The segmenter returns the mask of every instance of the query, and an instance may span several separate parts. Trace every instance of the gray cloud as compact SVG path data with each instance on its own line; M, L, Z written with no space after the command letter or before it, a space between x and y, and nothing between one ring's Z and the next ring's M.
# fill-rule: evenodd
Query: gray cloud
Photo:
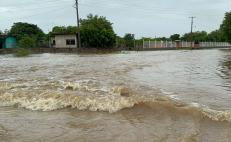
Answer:
M224 17L224 13L230 10L231 0L144 0L140 1L136 0L80 0L80 14L83 19L87 14L91 13L105 16L114 23L114 29L119 35L123 35L125 33L135 33L137 37L147 36L151 37L158 36L168 36L174 33L178 33L182 34L190 30L190 21L189 16L196 16L195 23L195 30L204 30L209 32L218 28ZM0 29L2 30L10 28L14 22L28 22L36 24L46 32L48 32L54 25L74 25L76 24L74 4L74 0L43 0L39 1L33 0L0 0Z

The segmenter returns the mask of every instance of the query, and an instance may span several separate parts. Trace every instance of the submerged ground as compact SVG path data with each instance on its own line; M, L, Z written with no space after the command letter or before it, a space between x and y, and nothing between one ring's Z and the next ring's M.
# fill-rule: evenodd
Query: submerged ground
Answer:
M0 62L0 142L16 142L20 141L27 142L35 141L42 142L46 142L102 141L122 141L179 142L229 142L231 138L231 95L231 50L200 50L197 51L124 52L120 54L88 55L54 54L40 54L25 58L16 58L11 55L0 55ZM126 96L121 96L126 89Z

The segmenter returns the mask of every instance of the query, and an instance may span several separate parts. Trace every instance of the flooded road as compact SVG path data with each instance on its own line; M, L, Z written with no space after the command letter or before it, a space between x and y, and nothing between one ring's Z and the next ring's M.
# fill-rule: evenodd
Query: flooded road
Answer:
M0 142L16 142L20 141L27 142L35 141L40 142L72 142L77 141L81 142L90 141L138 142L142 141L159 142L230 142L231 136L231 50L198 50L193 51L125 52L119 54L85 55L63 54L40 54L25 58L16 58L11 55L0 55Z

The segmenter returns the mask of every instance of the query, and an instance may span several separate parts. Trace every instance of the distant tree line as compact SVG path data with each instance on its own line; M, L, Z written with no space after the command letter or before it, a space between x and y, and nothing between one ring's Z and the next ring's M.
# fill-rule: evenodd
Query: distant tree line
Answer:
M180 34L174 34L169 37L147 38L144 37L140 39L135 39L135 35L131 33L127 33L122 37L117 36L113 29L112 24L106 17L95 15L91 15L93 14L88 15L86 19L81 19L80 24L80 29L75 26L55 26L50 33L46 34L36 25L32 24L19 22L14 24L9 31L5 30L4 32L0 31L0 35L3 33L16 36L17 40L18 40L19 46L31 48L34 47L39 47L42 43L48 44L49 39L52 35L57 34L76 34L80 30L81 34L82 47L92 48L90 47L99 48L125 47L130 48L134 47L137 43L141 45L143 40L171 41L179 40L190 41L212 41L227 42L231 42L231 12L227 12L221 25L219 29L216 30L209 33L205 31L199 31L191 33L187 33L181 36Z
M178 40L187 41L192 41L199 42L203 41L220 42L230 42L231 44L231 12L227 12L225 15L225 17L222 24L221 24L220 28L216 30L209 33L208 33L205 31L198 31L191 33L185 33L185 34L181 36L180 34L174 34L169 37L162 37L150 38L144 37L140 39L136 39L134 38L134 34L128 33L123 37L117 37L117 43L118 47L128 47L132 48L136 45L142 46L142 44L143 40L148 41L174 41ZM136 44L133 43L135 42Z
M192 41L208 41L227 42L231 42L231 12L227 12L225 15L225 17L221 25L220 24L220 28L209 33L208 33L205 31L198 31L191 33L186 33L182 36L179 35L181 34L174 34L172 35L168 38L164 37L158 38L149 38L149 40L164 40L173 41L177 40ZM146 39L148 39L147 37Z

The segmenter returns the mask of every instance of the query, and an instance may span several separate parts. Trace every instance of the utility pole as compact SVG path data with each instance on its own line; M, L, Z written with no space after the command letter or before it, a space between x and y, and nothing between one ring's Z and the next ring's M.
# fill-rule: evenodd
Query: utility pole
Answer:
M190 36L191 40L190 38L191 42L191 48L192 46L192 39L193 29L194 19L197 17L192 17L194 16L188 18L192 19L191 20L191 30L190 34L191 32Z
M80 25L79 14L79 10L78 6L79 6L78 0L75 0L75 4L77 19L77 48L81 48L81 44L80 33Z
M193 33L193 29L194 19L197 17L189 17L191 20L191 35Z

